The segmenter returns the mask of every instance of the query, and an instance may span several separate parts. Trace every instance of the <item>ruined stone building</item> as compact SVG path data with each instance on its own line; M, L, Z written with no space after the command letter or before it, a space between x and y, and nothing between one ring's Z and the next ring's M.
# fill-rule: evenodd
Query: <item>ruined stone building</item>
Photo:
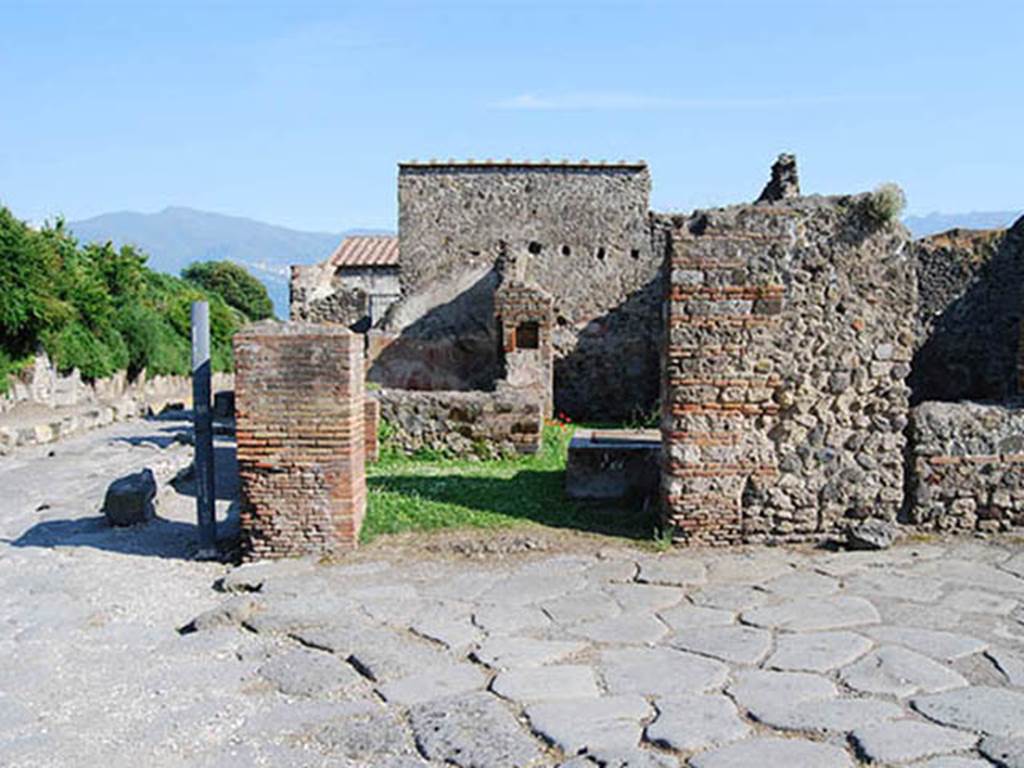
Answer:
M290 288L293 320L334 322L343 324L361 332L366 332L383 318L388 309L400 296L398 239L392 236L352 236L344 239L324 263L313 265L292 265Z
M374 316L369 335L369 379L386 387L420 391L489 390L504 376L503 344L495 318L495 297L504 264L515 264L519 281L543 289L552 299L553 324L550 330L554 386L553 407L579 417L624 418L651 411L656 401L661 330L660 321L662 252L656 245L649 217L650 176L644 163L430 163L398 166L400 296L382 317ZM352 325L364 302L359 291L341 282L329 268L315 267L293 271L291 317L330 320Z
M657 411L661 430L659 504L664 527L681 543L833 539L864 520L896 521L926 529L999 530L1024 523L1024 412L1019 405L1024 266L1024 218L1006 232L951 232L913 242L884 190L856 195L801 196L794 157L782 155L757 202L682 214L649 212L650 178L645 164L435 163L400 165L398 180L397 294L383 313L372 311L366 284L347 283L335 263L293 273L292 316L366 327L367 378L384 386L374 395L400 446L480 455L538 449L543 416L558 410L593 420L622 420Z

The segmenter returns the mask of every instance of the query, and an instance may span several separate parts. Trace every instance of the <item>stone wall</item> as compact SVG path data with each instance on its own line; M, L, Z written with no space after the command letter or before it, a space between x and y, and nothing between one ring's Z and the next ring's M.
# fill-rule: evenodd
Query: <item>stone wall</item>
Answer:
M926 400L1001 399L1017 393L1015 374L1024 305L1024 221L1023 217L1009 230L956 230L924 238L914 243L912 249L917 266L919 289L918 340L910 382L915 403Z
M496 266L502 258L529 260L527 272L521 276L552 294L555 315L553 329L555 407L577 417L617 419L651 407L655 401L660 337L661 253L655 251L648 214L649 174L645 165L498 164L403 164L399 170L399 226L403 296L380 327L415 342L394 347L371 372L373 379L390 386L408 387L401 374L415 363L417 352L445 344L445 379L457 379L461 371L470 371L471 380L453 389L480 389L500 375L498 340L492 323L494 294L498 284Z
M235 335L237 447L241 493L240 514L242 548L246 558L274 557L326 552L356 546L366 504L364 423L366 419L362 338L339 325L267 322L248 326Z
M389 444L409 454L427 450L453 456L484 458L521 453L535 453L541 446L543 424L542 403L537 398L503 385L493 392L471 391L418 391L391 389L380 389L371 394L380 402L380 416L390 427Z
M11 377L8 392L0 397L0 415L20 408L38 406L55 409L89 405L124 405L126 401L132 401L136 413L159 412L168 406L180 403L187 408L191 402L191 376L150 376L144 371L134 379L129 379L127 373L122 371L111 377L89 381L83 380L77 369L62 375L44 353L34 359L33 364L17 376ZM213 391L231 389L233 385L233 374L220 372L212 375Z
M895 520L904 495L904 456L909 390L906 384L913 342L916 284L904 229L898 225L874 226L866 212L867 196L828 198L811 197L715 210L660 219L670 242L667 339L662 387L663 502L667 524L678 541L715 544L742 541L822 539L839 534L851 521L871 516Z
M381 266L336 266L325 262L313 265L294 265L291 269L289 311L291 319L315 322L337 322L364 332L385 315L388 309L400 295L399 267Z
M10 380L10 389L0 400L0 455L5 455L20 447L50 443L123 420L160 412L171 407L191 407L191 378L187 376L148 376L144 373L130 381L124 371L105 379L84 382L77 370L65 375L59 373L45 355L39 355L29 368ZM214 373L212 381L214 392L230 390L234 385L234 376L228 373Z
M910 428L913 474L910 486L909 522L921 527L938 530L1005 530L1014 525L1024 525L1024 402L1013 401L1001 404L925 402L911 410Z

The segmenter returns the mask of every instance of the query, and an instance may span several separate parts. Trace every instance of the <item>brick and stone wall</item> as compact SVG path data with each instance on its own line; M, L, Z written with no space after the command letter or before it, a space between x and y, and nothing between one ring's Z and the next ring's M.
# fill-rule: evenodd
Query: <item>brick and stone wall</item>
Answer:
M1014 525L1024 525L1024 402L1018 400L999 404L967 402L956 403L926 402L912 408L910 422L913 474L910 485L909 522L920 527L937 530L1005 530Z
M652 407L656 399L660 337L661 253L655 251L648 214L650 177L644 164L403 164L399 170L399 234L402 257L402 297L381 328L413 342L393 346L375 364L370 376L385 385L406 387L419 353L443 349L440 366L431 366L446 389L486 389L500 374L499 341L493 325L494 293L500 280L495 267L504 256L529 258L528 273L521 276L552 294L555 407L578 417L623 418Z
M921 239L912 244L919 282L918 339L910 382L915 402L930 400L996 400L1012 396L1018 391L1015 372L1020 348L1021 318L1024 305L1024 222L1023 218L1008 230L953 230Z
M295 265L291 267L289 310L291 319L316 322L334 322L366 331L376 319L382 318L391 304L398 298L400 291L398 266L335 266L327 262L314 265Z
M542 402L534 396L502 385L495 392L421 391L381 389L372 393L380 405L380 416L390 427L389 443L409 455L422 450L436 451L445 455L480 458L535 453L541 446L543 423Z
M836 535L854 520L872 516L895 520L904 495L904 453L909 391L907 386L917 297L914 266L906 251L906 231L899 225L874 226L865 212L866 196L831 198L802 198L660 218L670 243L666 346L662 379L663 503L667 523L678 541L715 544L742 541L818 539Z
M554 404L553 380L552 315L552 297L546 292L532 284L506 277L495 295L495 312L503 347L504 369L503 379L508 386L531 394L542 402L545 416L552 416Z
M364 371L362 338L339 325L267 322L248 326L235 335L237 447L241 491L240 514L243 552L252 558L322 553L356 546L365 508Z

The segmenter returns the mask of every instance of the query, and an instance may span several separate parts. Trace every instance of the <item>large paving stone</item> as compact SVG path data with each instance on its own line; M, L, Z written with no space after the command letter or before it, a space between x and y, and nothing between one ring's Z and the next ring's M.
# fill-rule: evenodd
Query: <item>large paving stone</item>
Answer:
M677 586L696 585L705 583L707 579L706 569L700 561L694 559L689 555L670 554L643 560L639 563L640 568L637 580L643 583Z
M411 623L410 628L419 635L440 642L450 649L458 651L478 642L482 636L481 630L473 623L469 607L463 606L440 605L423 612Z
M340 713L309 729L302 740L315 742L320 751L334 758L342 758L355 764L392 765L422 765L401 720L393 713L385 711L378 706L368 706L363 709Z
M922 563L912 569L913 574L927 577L939 582L948 582L961 585L969 589L979 590L983 593L1000 592L1019 596L1024 594L1024 580L994 566L979 562L947 557L939 560Z
M667 641L669 645L679 649L713 657L731 663L750 665L759 663L768 653L771 647L771 634L765 630L744 626L721 626L713 627L695 628L680 630Z
M976 743L977 737L971 734L929 723L903 720L873 725L868 725L854 729L851 736L856 749L871 762L885 764L905 762L968 749Z
M897 626L914 627L956 632L961 630L964 618L960 612L939 604L918 603L899 599L873 598L873 602L881 615L883 626Z
M923 603L933 603L939 600L943 593L942 583L925 575L908 575L902 572L886 569L857 574L845 580L844 593L870 598L884 597Z
M426 669L442 667L451 663L451 656L431 642L383 629L360 633L354 640L349 659L358 669L376 682L386 682L403 678L419 673Z
M1009 597L976 590L960 590L949 595L943 602L946 607L962 613L981 613L1001 615L1007 615L1017 607L1018 603L1016 599Z
M554 699L577 699L587 697L597 697L599 693L593 669L587 666L575 665L560 665L544 667L519 668L501 672L493 681L491 687L494 692L503 697L514 701L521 702Z
M992 763L982 759L974 757L954 756L940 756L913 763L913 768L992 768Z
M740 717L735 706L728 697L721 695L687 695L670 698L659 698L656 703L658 714L655 720L647 726L645 734L648 741L663 747L678 751L693 751L707 749L744 738L750 733L750 728Z
M779 602L779 597L761 589L752 586L740 584L719 584L712 582L698 591L690 594L690 600L696 605L721 609L731 611L741 611L756 607Z
M866 693L891 695L905 697L921 692L937 692L968 685L967 680L951 669L916 652L897 646L882 646L843 670L840 675L842 680L853 689Z
M586 749L590 751L607 750L627 750L635 748L640 740L642 729L641 721L650 716L651 708L642 697L634 695L624 695L598 698L568 699L535 703L526 708L526 715L534 731L547 741L571 755Z
M837 689L829 679L815 674L792 672L777 672L755 669L746 669L737 673L728 690L738 704L748 710L766 710L781 704L792 705L802 701L815 701L832 698L837 695Z
M762 586L766 590L782 597L790 598L825 597L834 594L839 590L840 584L838 579L811 571L790 572L765 582Z
M475 665L466 663L458 664L449 663L445 666L430 668L413 675L380 686L376 689L387 701L405 705L411 705L452 695L465 693L483 688L486 678L482 670Z
M609 691L616 694L635 693L648 696L678 697L719 688L724 684L729 670L725 664L705 657L665 648L607 649L601 655L601 672Z
M654 643L669 633L669 629L650 613L628 613L614 618L580 624L567 629L568 634L600 643L622 644L633 645Z
M748 711L758 721L777 729L810 732L845 732L862 725L893 720L904 715L904 709L893 703L873 698L847 698L819 699L790 702L780 699L773 702L763 702Z
M715 558L706 562L709 583L737 582L743 584L760 584L776 577L792 572L795 558L788 553L782 553L765 549L747 551L746 553L733 551L719 553Z
M605 592L597 589L591 589L543 602L539 606L550 616L552 620L560 624L569 625L585 622L613 618L624 612L618 602Z
M795 671L826 672L847 665L866 653L873 647L871 641L855 633L844 631L824 632L781 634L776 638L776 649L766 662L767 666L777 669Z
M597 747L580 757L587 761L581 764L584 768L678 768L679 762L672 756L659 753L652 749L645 749L641 747L625 748L607 748Z
M976 686L916 697L911 701L913 708L933 721L946 725L1009 738L1024 737L1024 694L1013 690L980 686Z
M541 751L535 740L529 736L508 709L491 694L483 692L437 700L411 707L409 715L414 737L421 752L430 760L469 768L508 768L531 765L541 757Z
M990 736L983 739L980 744L980 752L1002 768L1024 768L1024 738L1007 738L995 736Z
M1010 685L1019 688L1024 688L1024 653L1017 653L1001 648L992 647L985 653L996 666L999 671Z
M550 569L531 568L509 576L499 581L479 597L479 602L500 605L524 605L549 600L584 587L585 581L577 568L560 568L553 562Z
M736 614L732 611L685 603L658 612L658 616L672 629L677 630L699 627L728 625L735 622Z
M541 640L529 638L506 636L498 636L485 641L473 653L473 657L490 667L497 669L538 666L558 661L584 649L586 643L560 640Z
M868 629L864 632L881 642L903 646L922 654L941 661L951 661L983 651L989 643L972 636L946 631L912 627L877 626Z
M853 763L846 752L832 745L803 740L766 737L759 737L738 742L700 754L689 759L693 768L766 768L770 766L782 768L845 768Z
M671 607L679 603L684 596L683 590L675 587L632 583L625 584L609 584L604 590L615 599L625 612L643 612L650 613Z
M331 693L347 689L358 688L366 683L361 676L349 665L334 655L320 651L298 649L273 656L258 669L259 675L275 686L281 693L297 696L313 696Z
M478 605L473 611L473 622L490 634L511 634L534 630L541 630L551 626L551 622L547 614L537 606L495 605Z
M772 606L765 606L744 611L741 617L745 622L759 626L796 631L810 631L838 629L876 623L880 620L879 614L873 605L863 598L846 596L835 597L796 599Z
M1021 552L1004 561L998 565L998 568L1018 577L1024 580L1024 552Z

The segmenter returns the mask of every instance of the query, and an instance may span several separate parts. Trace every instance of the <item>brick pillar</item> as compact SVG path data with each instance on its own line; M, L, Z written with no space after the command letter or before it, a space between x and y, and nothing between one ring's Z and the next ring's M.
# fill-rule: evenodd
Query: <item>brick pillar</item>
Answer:
M366 490L365 480L363 339L342 326L299 322L265 322L245 327L234 338L238 460L241 484L240 516L243 552L247 558L276 557L328 552L356 546L365 510Z
M742 499L744 487L753 475L776 475L773 450L758 421L779 411L771 396L780 383L776 376L758 373L748 352L769 329L777 326L782 308L784 287L764 283L740 254L763 252L770 245L755 234L697 236L682 228L673 231L662 388L663 477L662 482L664 519L676 542L698 544L730 544L743 539Z

